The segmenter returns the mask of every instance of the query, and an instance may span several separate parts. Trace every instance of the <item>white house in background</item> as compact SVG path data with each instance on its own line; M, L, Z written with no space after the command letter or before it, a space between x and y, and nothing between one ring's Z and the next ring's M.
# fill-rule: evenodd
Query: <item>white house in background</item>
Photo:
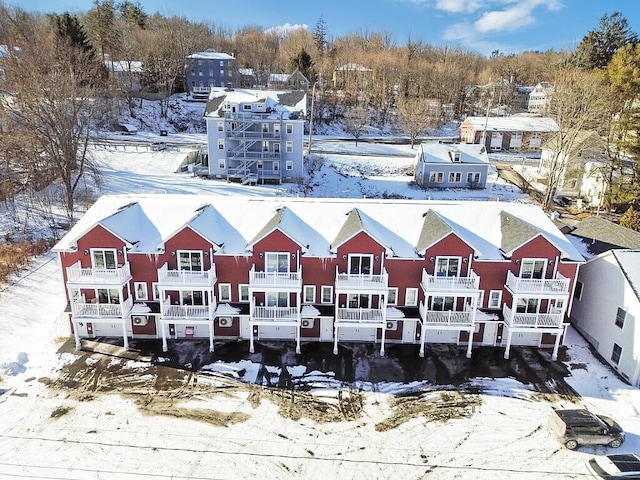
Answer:
M141 81L143 69L143 62L139 61L122 60L120 61L105 60L105 65L111 76L116 80L119 90L132 93L138 93L142 88Z
M515 115L504 117L467 117L460 126L460 138L463 143L476 144L484 144L489 151L539 152L544 139L560 129L553 119L526 115Z
M205 110L205 118L207 127L208 153L194 169L194 174L237 181L244 183L295 181L303 177L303 142L307 100L305 91L263 91L243 89L231 89L213 88Z
M640 317L640 250L611 250L593 258L580 267L575 289L571 319L573 325L611 366L633 386L640 386L640 329L637 324Z
M486 185L489 162L486 150L483 146L474 144L421 143L416 154L415 179L416 183L424 187L437 188L453 188L457 187L472 188L484 188Z
M589 206L597 207L602 205L605 187L605 175L610 163L606 155L606 140L594 131L580 131L577 135L567 154L558 151L558 143L556 139L552 138L545 142L542 147L538 172L543 176L547 175L550 167L556 158L562 168L556 192L556 197L580 198L586 201Z
M528 107L528 112L541 114L545 112L549 103L549 101L553 93L554 89L553 85L548 82L540 82L534 87L529 94Z

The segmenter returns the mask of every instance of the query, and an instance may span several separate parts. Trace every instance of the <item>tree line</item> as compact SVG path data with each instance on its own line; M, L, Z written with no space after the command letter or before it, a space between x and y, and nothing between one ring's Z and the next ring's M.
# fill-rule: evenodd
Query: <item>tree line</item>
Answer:
M185 90L185 56L208 49L233 54L241 68L250 68L258 74L290 73L297 68L317 87L315 99L315 122L341 120L357 134L364 124L379 126L394 122L414 141L421 133L443 121L441 105L447 105L455 120L470 114L484 114L478 107L486 104L486 94L509 110L515 100L515 87L549 81L555 89L546 113L560 125L557 141L560 153L570 151L580 130L593 129L608 140L606 149L612 165L605 173L608 205L632 203L640 187L640 171L633 170L631 183L617 180L628 156L635 160L640 152L636 134L640 120L637 98L640 88L640 52L637 37L621 14L604 15L597 27L587 33L574 51L530 51L512 55L494 51L490 56L448 45L433 45L411 36L401 43L388 32L361 31L334 37L322 16L312 29L276 30L250 25L233 30L213 22L194 22L179 16L166 17L158 13L151 14L132 1L95 0L91 9L79 14L39 14L8 6L0 0L0 43L6 46L6 56L1 59L4 76L0 86L0 156L3 168L0 184L0 196L9 201L18 191L42 192L57 179L62 189L49 195L63 198L66 220L73 222L74 208L86 175L97 173L87 152L87 144L96 127L114 122L123 105L135 116L135 100L130 90L112 81L104 61L143 62L143 87L156 95L164 115L171 94ZM356 62L367 68L370 74L345 76L338 88L333 88L333 76L338 66ZM561 170L561 155L557 157L548 177L546 208L551 207ZM495 85L490 89L472 88L479 85ZM39 201L53 205L53 199Z

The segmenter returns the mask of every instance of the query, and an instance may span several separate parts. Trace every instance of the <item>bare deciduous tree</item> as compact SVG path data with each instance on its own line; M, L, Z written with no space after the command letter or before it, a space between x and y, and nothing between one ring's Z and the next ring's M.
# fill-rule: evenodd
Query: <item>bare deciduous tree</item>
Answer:
M418 136L424 133L428 128L432 128L438 125L440 116L438 99L429 99L422 97L403 97L398 101L397 112L405 131L410 139L412 150Z

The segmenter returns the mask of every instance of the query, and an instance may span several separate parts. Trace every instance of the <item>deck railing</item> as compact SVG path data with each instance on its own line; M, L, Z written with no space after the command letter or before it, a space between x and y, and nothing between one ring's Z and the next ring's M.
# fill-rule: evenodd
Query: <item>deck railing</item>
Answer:
M338 308L336 314L336 322L343 323L368 324L377 324L384 325L385 319L384 312L380 309L352 308Z
M511 309L506 303L503 307L503 317L506 324L512 327L522 327L541 328L556 327L561 328L563 324L563 316L559 313L531 313L517 312Z
M302 267L300 266L297 271L291 272L274 272L256 271L255 266L253 264L249 272L249 286L252 287L277 288L296 289L302 289Z
M473 310L469 304L466 304L464 311L443 311L429 310L423 301L419 306L419 311L423 324L428 325L445 325L468 326L473 325Z
M541 279L523 278L515 276L510 270L507 274L506 285L513 293L522 294L534 294L543 295L547 294L551 295L564 294L569 294L569 279L558 273L554 279Z
M336 267L335 286L336 290L367 291L374 290L378 290L385 293L388 289L388 274L385 268L381 274L357 274L339 273L337 265Z
M422 272L421 286L425 292L462 292L470 290L476 290L479 288L480 278L473 270L469 270L468 276L464 277L452 276L437 276L428 274L424 268Z
M297 307L258 306L257 306L252 310L251 321L271 321L275 323L284 321L289 322L294 321L298 321L300 317L300 313Z
M179 270L169 269L167 262L161 267L159 268L157 273L158 277L158 282L160 285L171 286L177 286L210 287L214 285L217 279L215 264L208 270L197 271L191 270Z
M172 305L169 297L167 297L163 303L161 312L163 319L202 319L211 320L214 318L214 314L216 307L216 301L214 297L208 305Z
M122 265L112 269L102 268L82 268L80 260L74 264L66 268L67 278L67 284L90 285L122 285L131 278L130 264L127 262Z
M97 318L101 317L110 318L124 318L128 316L133 306L133 301L131 296L120 303L101 303L87 302L84 297L83 297L71 303L73 317L90 317Z

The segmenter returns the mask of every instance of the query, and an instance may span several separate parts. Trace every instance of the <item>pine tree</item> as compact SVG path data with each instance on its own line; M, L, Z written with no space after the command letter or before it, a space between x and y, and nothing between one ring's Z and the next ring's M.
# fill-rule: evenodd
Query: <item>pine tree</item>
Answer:
M317 48L319 52L320 56L323 56L326 50L327 46L327 28L326 23L322 15L321 15L315 27L313 34L314 40Z
M631 229L635 231L640 231L640 212L632 206L630 206L621 218L620 223L621 226Z

